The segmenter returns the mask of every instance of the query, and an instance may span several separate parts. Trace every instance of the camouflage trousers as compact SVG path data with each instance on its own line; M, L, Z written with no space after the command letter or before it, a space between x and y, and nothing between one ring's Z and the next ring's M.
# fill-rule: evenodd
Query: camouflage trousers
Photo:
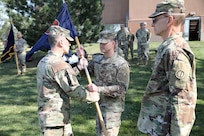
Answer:
M130 41L128 47L130 50L132 60L134 56L134 54L133 43L134 45L133 41Z
M127 61L128 59L128 45L125 45L121 46L122 52L123 50L124 57Z
M74 133L73 135L71 124L68 124L64 126L54 127L47 127L43 128L42 133L43 136L74 136Z
M18 74L22 74L26 72L26 61L25 56L26 58L26 52L20 52L22 53L17 53L18 61Z
M183 90L176 95L171 95L167 93L160 93L149 95L144 95L139 116L137 124L140 131L151 136L189 136L195 120L195 104L193 104L194 99L195 98L187 96L189 95L188 91ZM186 98L190 98L189 100Z
M104 121L107 133L107 136L118 136L119 131L121 123L121 112L114 112L108 111L110 112L103 112L102 114ZM97 136L104 136L103 131L102 133L102 128L100 122L98 118L98 115L96 118L96 128Z
M138 63L143 62L143 63L147 63L147 62L149 59L149 49L148 45L138 45L138 51L137 49L138 57Z

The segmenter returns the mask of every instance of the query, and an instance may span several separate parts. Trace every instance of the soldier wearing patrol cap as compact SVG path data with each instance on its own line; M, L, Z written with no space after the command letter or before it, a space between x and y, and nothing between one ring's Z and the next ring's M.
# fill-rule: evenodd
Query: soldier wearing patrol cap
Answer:
M125 59L128 60L128 45L127 32L126 32L124 24L122 24L120 25L121 29L117 32L116 39L118 43L118 47L122 49L124 56Z
M138 57L137 64L140 64L142 60L144 64L148 64L147 63L149 59L149 45L151 34L149 29L147 29L147 23L145 22L141 22L140 25L140 29L137 30L135 36L136 34L137 41L137 45L138 45L137 49Z
M99 39L98 42L100 45L100 50L103 54L96 57L89 63L89 70L93 70L94 72L95 79L94 84L91 85L93 86L89 86L89 90L96 91L100 93L100 99L99 103L104 120L107 131L107 136L117 136L119 132L119 130L121 123L121 115L124 110L125 102L125 95L128 89L130 72L128 62L122 57L114 50L116 46L115 35L112 31L107 30L103 30L99 35ZM96 120L96 128L97 134L98 136L102 136L104 135L101 128L100 123L98 117Z
M162 44L157 48L157 53L155 62L153 68L152 74L147 85L143 98L141 105L141 108L137 124L140 131L147 134L151 136L189 136L192 128L195 121L195 110L197 98L197 92L195 68L195 57L191 49L187 43L182 36L181 30L185 17L184 0L165 0L157 5L155 12L149 16L152 20L152 26L156 35L161 36L163 40Z
M76 76L82 68L88 64L87 60L81 59L79 64L77 68L72 69L72 67L62 59L62 55L69 51L70 44L69 42L74 40L70 35L70 31L66 29L59 26L50 26L48 39L51 47L51 49L46 56L41 59L37 66L37 74L38 104L38 114L39 122L41 129L42 135L47 136L73 136L72 128L70 122L70 97L74 97L79 100L83 100L93 102L99 101L99 92L89 92L78 83Z

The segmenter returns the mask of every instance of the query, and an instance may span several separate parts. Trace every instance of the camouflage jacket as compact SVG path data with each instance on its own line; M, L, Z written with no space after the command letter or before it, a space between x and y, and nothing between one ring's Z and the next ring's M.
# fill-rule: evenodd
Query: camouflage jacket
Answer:
M38 100L38 111L39 119L41 126L45 126L49 127L54 126L64 126L62 125L69 123L70 97L75 97L81 100L85 99L86 95L85 90L80 86L76 77L76 73L69 64L65 62L62 58L62 56L58 56L51 51L49 51L47 55L43 58L42 58L38 64L37 69L37 78Z
M138 129L143 132L156 136L161 135L170 135L174 136L177 135L182 135L181 129L182 130L188 129L185 131L188 132L195 120L195 109L197 98L197 92L195 72L195 57L188 44L182 37L183 36L179 33L170 37L163 42L157 49L157 53L155 62L153 68L152 74L150 78L144 95L142 101L141 108L138 120Z
M17 53L27 52L26 51L27 45L27 41L25 39L21 38L21 39L16 40L16 49Z
M149 43L150 37L150 33L149 29L139 29L138 31L137 29L136 35L138 43L145 43L143 44L148 43Z
M134 33L133 35L130 31L127 37L128 41L133 43L135 39Z
M116 38L118 42L118 45L121 49L121 45L127 45L128 43L127 35L125 31L126 30L119 30L116 36Z
M125 95L128 89L130 72L128 62L123 58L116 53L110 58L106 58L102 55L99 55L90 62L88 68L94 70L95 80L94 84L95 83L98 87L99 85L100 95L100 99L99 103L102 111L108 111L121 112L124 110L125 100Z
M146 94L150 94L154 93L163 92L177 93L181 90L184 89L192 93L193 96L197 94L196 84L195 69L195 57L188 44L182 37L180 33L179 33L167 39L158 47L157 52L156 60L153 67L153 71L147 86L146 93Z

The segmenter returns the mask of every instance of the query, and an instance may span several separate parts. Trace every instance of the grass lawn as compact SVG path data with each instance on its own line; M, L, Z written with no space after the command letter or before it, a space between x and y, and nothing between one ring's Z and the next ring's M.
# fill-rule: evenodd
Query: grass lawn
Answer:
M45 53L39 52L33 55L33 61L27 63L27 74L24 76L17 76L16 63L12 61L5 63L0 64L0 74L1 76L0 81L0 136L41 136L40 132L37 115L37 108L36 71L36 67L39 60ZM122 115L122 123L120 131L119 136L146 136L139 132L137 128L137 120L140 108L140 103L149 78L151 73L151 66L154 60L155 55L154 50L158 45L160 43L150 43L150 61L149 65L145 66L141 65L142 66L136 66L136 50L135 53L135 59L129 61L131 69L131 76L129 88L128 92L126 96L126 106L125 110ZM198 98L196 109L196 121L192 130L191 136L204 136L204 123L204 109L203 111L204 104L204 71L203 73L204 65L204 42L189 42L190 45L196 56L197 68L197 72ZM80 102L75 100L70 101L72 105L71 112L71 120L73 129L75 136L95 136L95 118L96 110L94 105ZM99 52L99 46L96 44L86 44L85 48L89 54L91 54ZM80 83L84 85L88 83L85 76L82 74L79 78ZM0 48L0 52L2 52L2 45Z

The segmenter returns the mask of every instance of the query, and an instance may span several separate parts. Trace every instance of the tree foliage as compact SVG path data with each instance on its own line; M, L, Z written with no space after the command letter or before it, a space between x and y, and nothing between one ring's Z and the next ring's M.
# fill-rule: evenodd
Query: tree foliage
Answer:
M101 16L103 8L103 6L101 0L73 0L70 4L72 9L70 10L70 14L74 16L73 20L76 22L77 29L79 33L80 40L84 42L93 42L97 39L98 35L102 28L101 20Z
M8 9L7 12L10 18L12 18L13 22L13 23L19 31L20 31L24 34L24 38L28 41L29 45L33 46L35 43L41 36L49 27L57 16L60 9L62 5L62 0L9 0L5 0L6 5ZM101 0L66 0L71 17L78 32L80 41L81 43L94 42L97 40L98 33L100 32L103 27L101 23L101 16L103 8L103 6Z
M7 36L7 32L9 28L9 23L5 8L4 9L5 5L1 0L0 2L0 41L5 39Z

